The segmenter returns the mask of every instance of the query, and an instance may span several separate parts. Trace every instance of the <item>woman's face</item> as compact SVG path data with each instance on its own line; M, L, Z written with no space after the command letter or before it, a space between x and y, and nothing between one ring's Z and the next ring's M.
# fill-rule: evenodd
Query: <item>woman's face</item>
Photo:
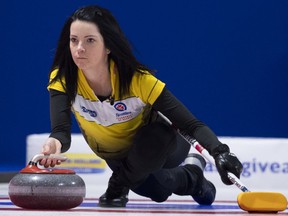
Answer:
M100 67L107 65L107 55L109 54L109 50L106 49L102 35L100 33L98 27L94 23L77 20L71 24L70 31L70 49L73 59L75 63L80 69L85 70L90 70L90 69L94 70Z

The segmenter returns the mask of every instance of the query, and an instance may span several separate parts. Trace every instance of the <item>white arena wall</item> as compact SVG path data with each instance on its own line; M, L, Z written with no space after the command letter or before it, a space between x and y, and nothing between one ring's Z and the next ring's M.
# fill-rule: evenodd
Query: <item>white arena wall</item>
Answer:
M222 143L226 143L230 146L231 152L235 153L243 164L244 168L242 173L241 180L251 191L271 191L284 193L288 198L288 159L287 155L288 151L288 139L276 138L257 138L235 137L218 137ZM72 142L71 147L68 152L64 153L68 158L67 162L61 164L61 168L74 169L78 175L82 176L85 181L89 183L102 184L106 186L111 173L105 162L94 154L88 146L81 134L72 134ZM240 193L241 191L233 185L231 186L227 186L222 183L215 167L208 163L205 170L205 176L215 184L219 193ZM27 157L26 155L27 164L34 155L39 153L44 142L48 137L49 133L44 133L42 134L32 134L27 137ZM195 152L197 151L191 147L191 152Z

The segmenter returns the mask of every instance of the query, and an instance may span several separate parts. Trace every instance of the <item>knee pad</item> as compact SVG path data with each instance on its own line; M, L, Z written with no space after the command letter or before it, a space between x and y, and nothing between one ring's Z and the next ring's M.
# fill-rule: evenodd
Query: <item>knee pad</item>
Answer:
M163 202L167 200L169 196L158 196L156 197L157 196L153 197L152 196L151 200L156 202L159 203Z

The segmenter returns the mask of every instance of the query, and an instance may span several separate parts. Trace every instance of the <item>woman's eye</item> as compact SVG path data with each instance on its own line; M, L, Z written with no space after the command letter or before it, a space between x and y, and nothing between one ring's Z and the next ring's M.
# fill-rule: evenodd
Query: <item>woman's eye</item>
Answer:
M87 41L88 43L92 43L95 42L95 39L91 38L88 38Z
M77 42L77 39L75 38L70 38L70 41L73 43Z

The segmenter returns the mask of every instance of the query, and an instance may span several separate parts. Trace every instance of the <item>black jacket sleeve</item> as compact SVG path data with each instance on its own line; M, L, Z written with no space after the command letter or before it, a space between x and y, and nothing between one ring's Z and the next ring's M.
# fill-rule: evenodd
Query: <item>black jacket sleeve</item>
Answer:
M50 90L50 113L51 129L51 133L49 137L52 137L58 139L61 143L62 145L61 152L65 152L70 148L71 140L71 127L72 123L71 116L71 105L70 101L65 93L58 91L54 90Z
M211 154L212 150L221 144L222 144L212 130L206 125L202 122L197 119L167 88L164 88L162 92L155 102L152 106L155 110L159 111L167 117L173 124L178 129L187 133L194 138Z

